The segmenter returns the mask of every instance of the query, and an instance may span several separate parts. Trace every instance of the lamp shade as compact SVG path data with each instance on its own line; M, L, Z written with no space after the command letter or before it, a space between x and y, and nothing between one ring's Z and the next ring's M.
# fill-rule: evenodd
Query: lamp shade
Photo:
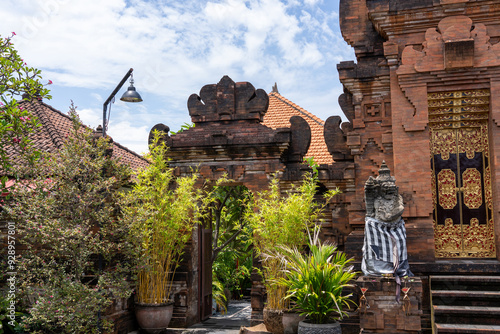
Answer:
M121 101L130 102L139 102L143 101L140 95L136 90L132 83L131 84L127 90L122 96L120 99Z

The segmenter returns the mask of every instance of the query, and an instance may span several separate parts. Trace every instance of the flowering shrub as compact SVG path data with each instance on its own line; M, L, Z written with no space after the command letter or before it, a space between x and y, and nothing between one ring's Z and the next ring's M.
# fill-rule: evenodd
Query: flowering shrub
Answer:
M8 174L12 175L16 171L11 168L13 163L11 153L16 151L16 158L25 162L34 162L38 156L36 152L30 149L30 143L29 134L38 126L38 122L24 109L20 107L17 100L24 94L23 99L28 100L35 98L50 98L49 92L40 81L41 79L41 71L27 65L17 52L12 43L15 33L9 37L3 38L0 35L0 167L3 171L3 175ZM2 179L2 184L1 188L5 188L6 175ZM5 189L1 190L5 193Z
M37 164L29 168L18 166L18 174L22 176L12 193L12 197L4 208L9 219L16 222L19 243L26 247L18 258L18 286L22 294L33 302L28 306L29 316L25 323L36 333L96 333L110 327L111 323L100 317L115 298L128 298L131 294L130 277L131 248L127 238L128 226L118 222L118 194L123 187L129 185L130 169L106 154L110 144L103 138L94 141L92 131L82 127L73 109L73 128L64 145L56 152L42 154Z

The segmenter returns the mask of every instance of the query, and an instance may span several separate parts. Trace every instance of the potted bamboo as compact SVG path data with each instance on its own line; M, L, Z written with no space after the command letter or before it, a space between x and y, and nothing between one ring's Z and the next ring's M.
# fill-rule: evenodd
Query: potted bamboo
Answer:
M192 232L201 211L200 207L201 193L195 184L197 178L195 174L191 176L175 178L172 169L168 167L165 155L167 148L164 142L160 140L160 135L156 134L154 141L150 148L149 160L151 164L137 173L133 189L124 195L123 212L124 219L128 219L131 226L130 232L131 242L137 252L135 309L138 322L141 328L148 333L158 333L166 329L172 316L173 307L172 302L172 284L176 269L183 254L185 246L192 236Z
M250 206L246 216L254 230L253 237L253 243L257 254L261 259L262 269L260 269L267 296L267 300L263 316L267 330L275 334L284 334L282 314L290 308L289 300L286 299L287 291L286 287L277 283L283 276L284 272L283 263L272 254L278 247L292 247L296 245L303 245L307 243L306 231L320 216L324 206L317 202L315 198L317 187L317 173L307 173L299 187L293 187L282 194L279 183L279 179L275 176L271 181L269 190L255 195L255 206ZM325 193L326 202L339 191L335 190Z
M306 316L306 320L300 322L298 326L298 334L311 334L315 333L332 334L341 333L339 320L348 314L345 309L354 304L349 297L353 295L344 293L344 288L351 286L350 282L357 274L350 264L352 260L347 258L345 253L338 251L336 245L329 243L321 243L318 238L320 228L316 228L308 243L309 253L302 252L296 247L280 247L277 257L285 264L284 278L280 278L277 283L287 288L286 299L295 301L295 307L302 315Z

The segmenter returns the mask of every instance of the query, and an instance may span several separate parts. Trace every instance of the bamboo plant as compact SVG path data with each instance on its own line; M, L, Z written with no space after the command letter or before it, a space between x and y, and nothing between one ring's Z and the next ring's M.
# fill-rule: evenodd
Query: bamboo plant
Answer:
M137 249L136 284L136 294L137 302L143 304L160 304L168 302L171 296L173 279L186 245L190 239L197 220L200 216L201 210L200 202L202 198L201 191L196 185L197 176L194 172L191 176L175 177L165 157L167 147L157 132L151 145L148 157L151 163L148 167L139 171L136 176L136 182L132 190L124 195L123 218L129 220L131 225L130 234L133 243Z
M262 268L261 272L267 292L267 309L284 310L289 308L289 302L286 298L287 292L285 287L276 283L284 274L283 263L272 254L280 247L292 247L296 245L303 245L307 243L307 236L306 232L321 216L325 206L315 200L317 189L317 172L306 174L301 184L286 191L283 195L280 188L279 179L275 176L271 181L269 190L256 194L254 205L249 207L246 216L253 228L253 241L256 252L261 258ZM332 190L324 194L327 203L331 197L338 193L338 190Z

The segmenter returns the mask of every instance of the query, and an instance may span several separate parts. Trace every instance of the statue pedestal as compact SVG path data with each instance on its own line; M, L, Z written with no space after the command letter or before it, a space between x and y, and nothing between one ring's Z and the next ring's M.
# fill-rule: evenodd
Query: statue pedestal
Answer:
M410 277L406 279L401 278L401 291L399 304L396 301L396 295L397 285L394 278L363 276L356 280L357 289L360 295L359 307L360 326L364 333L421 333L422 299L422 282L420 278L416 277Z

